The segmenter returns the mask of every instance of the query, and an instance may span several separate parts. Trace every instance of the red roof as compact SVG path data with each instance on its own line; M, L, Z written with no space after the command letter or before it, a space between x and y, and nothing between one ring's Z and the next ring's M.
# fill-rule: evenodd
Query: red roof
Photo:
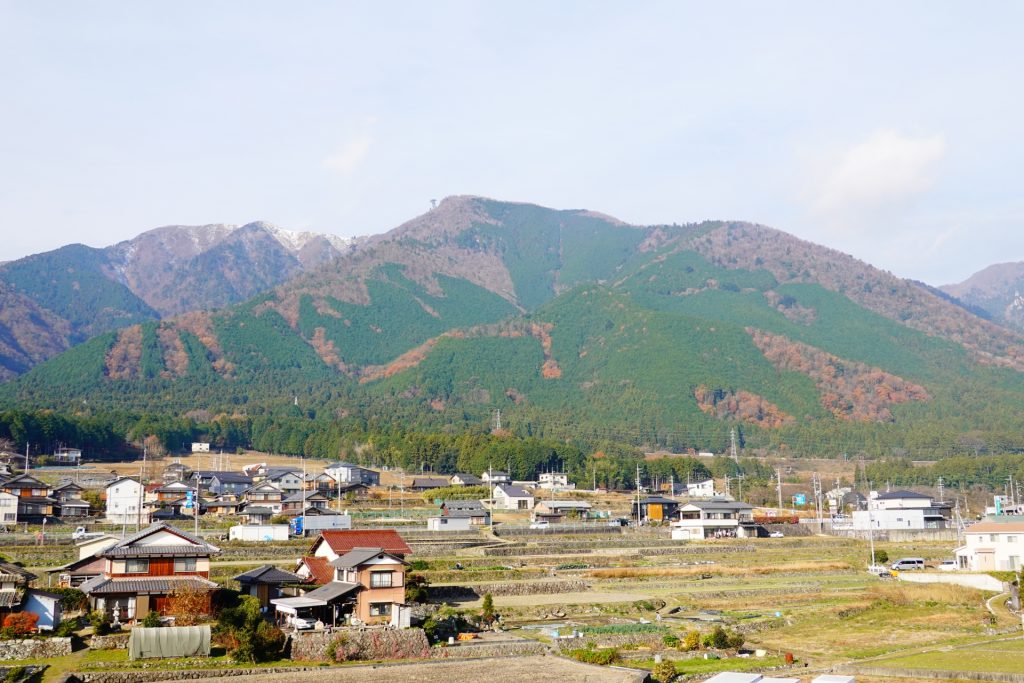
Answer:
M397 531L393 530L329 530L323 531L310 550L312 555L321 542L326 542L336 554L342 555L357 547L368 548L380 548L385 552L401 556L412 553L411 549Z
M312 582L318 585L323 585L330 583L334 580L334 570L326 557L311 556L309 557L303 557L301 560L310 571Z

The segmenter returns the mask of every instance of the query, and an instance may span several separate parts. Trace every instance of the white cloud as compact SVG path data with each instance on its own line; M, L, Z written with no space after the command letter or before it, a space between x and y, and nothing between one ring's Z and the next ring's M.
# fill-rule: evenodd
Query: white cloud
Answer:
M368 133L363 133L347 142L340 150L324 159L322 163L323 167L340 173L346 176L353 174L365 161L374 142L374 138Z
M945 153L946 145L943 136L916 138L906 136L894 131L879 131L863 142L852 147L821 168L808 193L812 209L815 213L827 215L869 212L898 206L929 190L934 185L937 168Z

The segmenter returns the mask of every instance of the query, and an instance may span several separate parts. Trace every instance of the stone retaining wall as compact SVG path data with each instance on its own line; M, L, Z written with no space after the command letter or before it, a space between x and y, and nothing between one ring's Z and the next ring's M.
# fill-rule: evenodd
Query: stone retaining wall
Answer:
M69 675L68 683L72 683L71 679L84 683L147 683L151 681L174 681L207 678L290 673L305 671L324 670L320 665L300 667L225 668L193 669L171 670L148 670L130 671L124 670L96 672L75 672Z
M15 640L0 641L0 660L42 659L70 655L72 651L71 637L58 638Z
M127 648L130 633L116 633L114 634L102 636L98 635L93 635L90 644L90 648L96 650L102 650L123 649Z
M464 643L454 646L431 648L430 659L465 659L540 655L547 653L547 647L542 643L537 641L524 640L519 641L492 643Z
M524 582L468 584L459 586L433 586L429 588L431 600L460 599L477 599L490 592L492 596L515 596L549 594L584 592L590 590L590 586L587 582L580 580L567 580L563 581L542 581Z
M374 629L365 631L350 630L294 635L291 639L291 659L302 661L335 661L335 654L330 646L340 640L348 653L347 660L380 660L425 658L429 655L430 647L423 629L386 630Z
M14 666L0 667L0 679L6 683L27 683L30 681L38 681L48 665L30 665L28 666Z

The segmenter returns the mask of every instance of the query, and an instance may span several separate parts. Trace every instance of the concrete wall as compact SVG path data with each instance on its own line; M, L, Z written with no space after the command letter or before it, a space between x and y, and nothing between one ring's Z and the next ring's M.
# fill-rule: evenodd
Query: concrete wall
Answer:
M957 585L987 591L1002 592L1006 590L1005 584L994 577L986 574L964 574L952 572L933 572L906 571L898 573L898 580L914 583L941 583Z

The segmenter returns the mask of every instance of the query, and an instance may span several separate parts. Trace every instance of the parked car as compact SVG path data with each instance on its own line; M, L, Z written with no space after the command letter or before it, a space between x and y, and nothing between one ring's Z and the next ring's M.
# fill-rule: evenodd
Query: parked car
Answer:
M784 537L784 533L780 531L773 531L769 533L769 537L772 538L782 538Z
M98 537L104 534L100 532L88 532L84 526L78 526L72 534L72 541L78 541Z
M940 571L955 571L959 569L959 565L955 559L951 560L944 560L939 563L937 567Z
M530 529L547 529L550 525L548 521L537 521L530 524Z
M307 630L315 628L316 620L309 617L292 616L289 621L290 625L297 630Z
M889 568L883 565L879 565L875 564L868 567L868 572L877 576L881 578L888 578L892 576Z
M889 567L893 571L922 570L926 568L924 558L900 558Z

